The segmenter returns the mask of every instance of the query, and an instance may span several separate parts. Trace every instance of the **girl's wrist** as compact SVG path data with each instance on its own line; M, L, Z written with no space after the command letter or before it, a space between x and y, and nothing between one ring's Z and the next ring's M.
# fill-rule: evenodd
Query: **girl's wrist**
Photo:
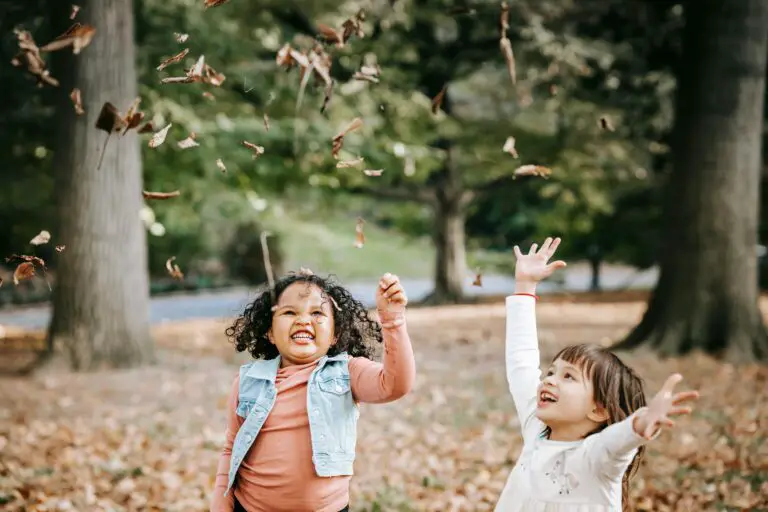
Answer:
M515 285L515 294L525 294L536 295L537 282L533 281L522 281L516 280Z

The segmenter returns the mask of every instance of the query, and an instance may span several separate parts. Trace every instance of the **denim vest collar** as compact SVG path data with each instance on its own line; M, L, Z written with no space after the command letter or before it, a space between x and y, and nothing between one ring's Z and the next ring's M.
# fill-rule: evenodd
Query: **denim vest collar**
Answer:
M255 361L254 363L246 374L246 377L261 380L266 380L274 383L276 379L276 375L281 366L281 357L279 354L276 358L267 360ZM346 361L349 357L347 353L343 353L330 357L326 355L319 359L317 365L318 370L322 368L328 361Z

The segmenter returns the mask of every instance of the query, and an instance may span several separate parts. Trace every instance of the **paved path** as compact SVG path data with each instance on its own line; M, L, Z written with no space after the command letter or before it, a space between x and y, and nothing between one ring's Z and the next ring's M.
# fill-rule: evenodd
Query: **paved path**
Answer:
M240 313L247 302L253 299L255 293L243 287L224 291L185 295L177 295L152 298L150 310L152 324L196 318L229 318ZM600 276L604 290L650 288L655 284L657 273L656 268L641 272L631 268L621 267L606 267ZM0 309L0 325L4 325L33 329L44 329L50 320L50 305L46 305L9 309ZM552 291L587 291L590 283L590 274L586 265L574 265L565 271L565 283L561 286L547 281L538 287L542 294ZM473 287L469 278L465 281L465 289L468 296L498 295L508 293L514 289L514 278L507 276L489 275L483 277L483 288ZM417 301L425 297L432 289L432 279L411 279L403 278L402 281L412 301ZM350 282L345 284L352 294L369 306L374 304L375 282Z

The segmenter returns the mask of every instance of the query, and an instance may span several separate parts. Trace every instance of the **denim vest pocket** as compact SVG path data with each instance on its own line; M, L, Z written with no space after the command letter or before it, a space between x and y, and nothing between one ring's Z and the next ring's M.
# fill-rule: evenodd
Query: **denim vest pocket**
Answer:
M340 376L317 382L321 391L334 395L344 395L350 392L350 380L348 376Z

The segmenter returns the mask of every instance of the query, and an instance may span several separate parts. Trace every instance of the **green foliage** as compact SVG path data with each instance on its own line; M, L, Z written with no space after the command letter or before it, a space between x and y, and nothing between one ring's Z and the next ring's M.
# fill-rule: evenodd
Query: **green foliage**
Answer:
M268 276L261 239L262 229L255 221L238 227L227 248L224 261L233 277L241 279L251 285L260 285L268 282ZM284 259L279 237L271 235L266 240L270 263L275 276L279 278L284 272L283 263Z

